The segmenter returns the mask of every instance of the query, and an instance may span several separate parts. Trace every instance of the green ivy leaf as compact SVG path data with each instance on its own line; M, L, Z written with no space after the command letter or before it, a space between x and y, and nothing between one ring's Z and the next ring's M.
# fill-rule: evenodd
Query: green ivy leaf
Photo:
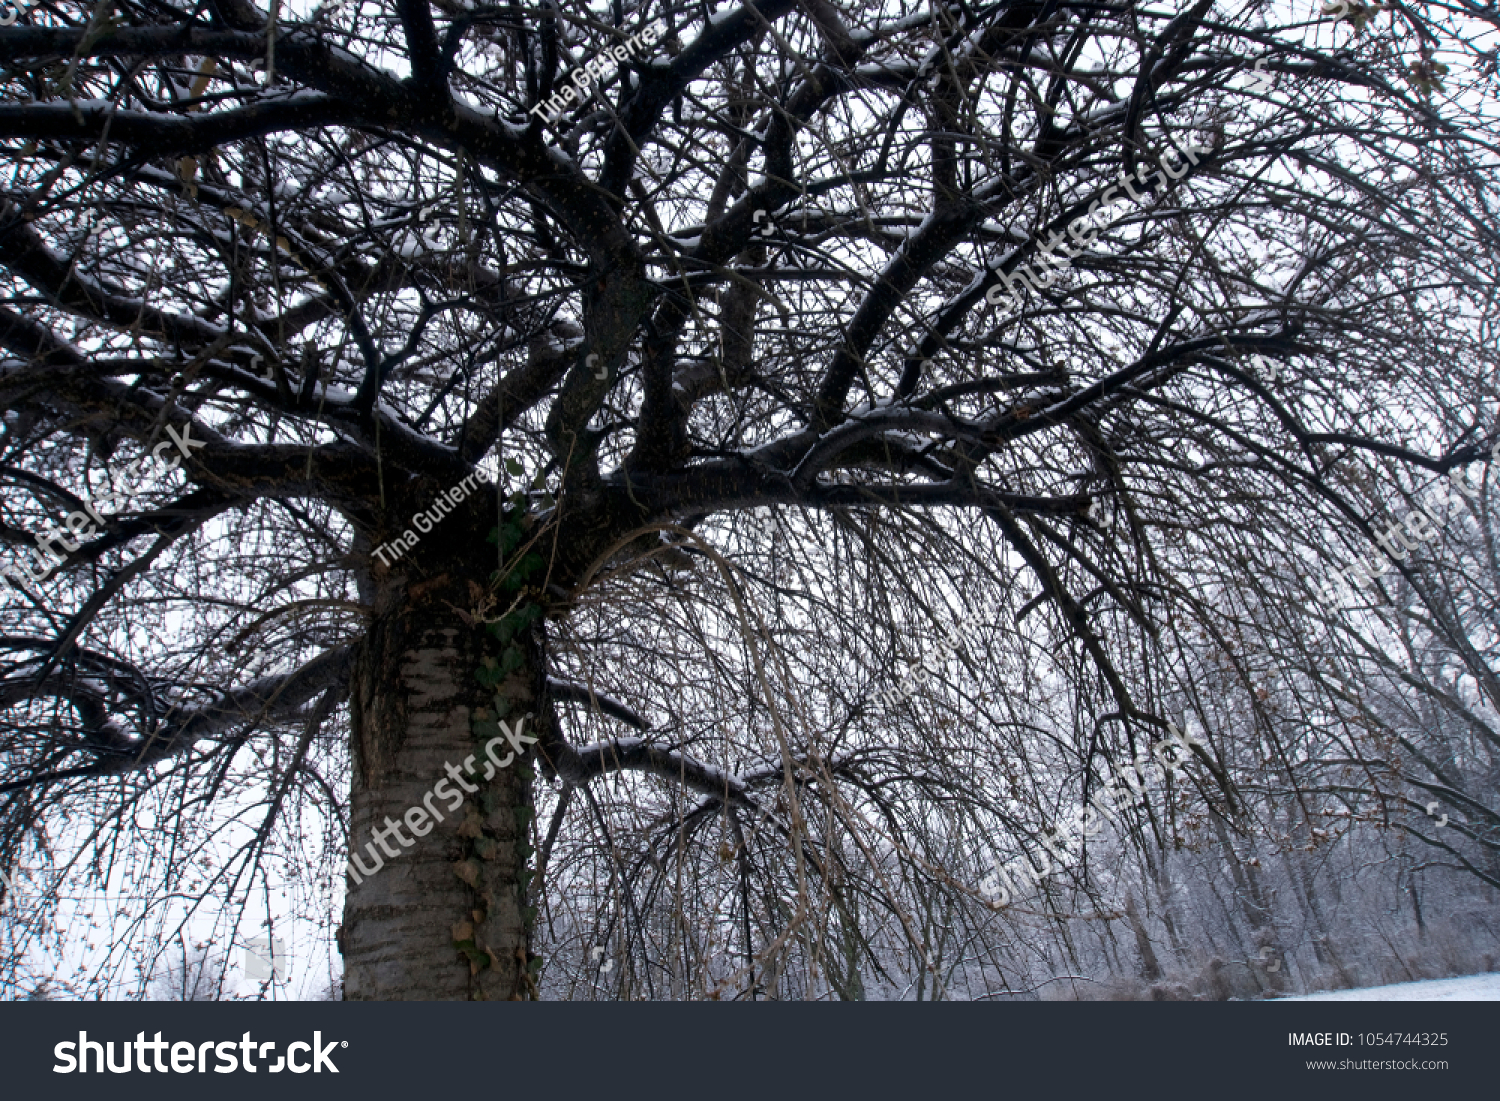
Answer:
M519 646L511 645L502 650L500 668L502 677L507 676L511 673L522 668L525 663L524 653Z
M453 941L453 946L470 960L483 966L487 966L489 962L488 953L481 951L471 939L465 941Z
M491 624L491 631L500 642L508 644L512 641L517 631L521 625L513 613Z
M503 554L508 556L522 540L524 533L522 526L518 521L509 521L501 524L499 528L500 536L500 544Z

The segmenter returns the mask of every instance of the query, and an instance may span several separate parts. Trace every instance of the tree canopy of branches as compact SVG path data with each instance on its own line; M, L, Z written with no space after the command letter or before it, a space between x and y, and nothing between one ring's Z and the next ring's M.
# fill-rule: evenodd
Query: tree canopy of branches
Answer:
M1228 853L1261 948L1276 944L1248 838L1325 845L1336 829L1419 845L1482 883L1500 885L1491 456L1497 436L1494 6L1477 3L41 0L0 31L0 528L11 587L0 614L0 867L54 865L132 901L110 919L118 952L79 982L108 986L133 945L228 943L255 895L291 885L355 998L861 996L869 976L897 991L955 997L955 968L985 955L1021 911L1058 921L1080 898L1144 934L1135 895L1111 885L1100 844L1134 853L1160 883L1179 852ZM1090 843L1017 911L987 905L991 852L1035 853L1067 812L1179 722L1201 730L1192 760L1124 807L1116 834ZM1373 588L1317 599L1351 553L1385 559L1395 512L1432 482L1461 479L1441 537L1409 553ZM340 917L301 892L353 861ZM964 971L969 993L1009 990L1004 972Z

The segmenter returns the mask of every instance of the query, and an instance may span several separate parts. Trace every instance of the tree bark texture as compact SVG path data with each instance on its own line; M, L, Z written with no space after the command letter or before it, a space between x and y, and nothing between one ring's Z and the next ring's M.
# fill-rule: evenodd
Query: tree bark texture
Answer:
M513 641L525 661L486 688L479 675L500 649L477 617L496 550L477 535L483 523L464 524L458 515L387 569L376 566L376 616L354 671L351 698L354 765L347 906L338 944L345 957L347 999L498 1000L532 998L536 990L530 949L532 824L531 745L494 737L495 723L474 722L499 717L514 734L532 738L543 668L541 630L532 626Z

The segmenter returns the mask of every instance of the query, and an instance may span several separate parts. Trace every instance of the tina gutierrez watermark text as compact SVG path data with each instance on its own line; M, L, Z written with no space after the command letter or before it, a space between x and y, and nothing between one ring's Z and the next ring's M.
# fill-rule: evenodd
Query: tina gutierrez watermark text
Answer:
M564 85L561 90L529 111L535 116L545 111L545 123L551 124L557 121L568 107L586 97L585 88L597 80L611 62L622 63L628 58L633 59L637 52L653 45L663 36L660 30L648 28L622 43L611 48L591 60L586 65L575 68L566 76L573 86Z
M482 485L489 484L480 472L476 471L443 494L431 509L414 514L412 519L414 531L410 528L401 536L376 548L374 554L380 557L381 564L387 566L417 545L419 538L417 532L424 534L428 533L474 490L475 484ZM385 557L389 553L390 561Z

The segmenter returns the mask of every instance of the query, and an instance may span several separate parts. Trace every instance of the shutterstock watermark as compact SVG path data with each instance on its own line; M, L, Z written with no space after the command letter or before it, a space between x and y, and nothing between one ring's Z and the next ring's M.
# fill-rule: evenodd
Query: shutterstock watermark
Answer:
M1093 837L1101 831L1103 817L1121 825L1115 800L1121 789L1129 790L1131 800L1141 799L1145 786L1144 767L1154 758L1166 774L1179 775L1192 755L1191 745L1205 745L1169 722L1167 736L1139 754L1119 776L1105 765L1105 781L1091 798L1088 805L1075 808L1070 816L1061 820L1051 831L1043 831L1039 838L1043 847L1057 862L1056 868L1047 857L1040 858L1041 870L1036 870L1031 857L1023 853L1002 866L996 856L991 857L995 871L977 885L981 895L993 908L1002 908L1018 898L1025 886L1040 887L1047 876L1059 871L1069 863L1069 857L1055 846ZM1001 897L993 900L989 896L997 889Z
M287 1070L293 1073L341 1073L330 1056L335 1049L349 1047L348 1040L322 1043L320 1031L314 1031L312 1043L297 1041L287 1045L286 1054L267 1066L266 1061L277 1046L276 1042L255 1042L248 1030L239 1041L171 1042L162 1040L160 1031L154 1032L154 1040L146 1041L144 1032L137 1033L135 1040L119 1041L123 1056L118 1066L115 1060L115 1041L90 1041L86 1031L79 1031L77 1041L61 1041L54 1046L55 1074L98 1073L127 1074L133 1070L143 1073L207 1073L210 1054L216 1057L213 1073L228 1074L241 1069L250 1074L263 1069L272 1074ZM170 1068L163 1062L169 1051ZM95 1069L89 1070L92 1055Z
M1038 244L1038 271L1034 272L1028 263L1009 273L995 271L1000 281L986 292L985 301L1006 311L1018 307L1022 300L1017 285L1028 287L1037 294L1053 284L1057 273L1046 265L1053 265L1059 270L1069 267L1079 251L1090 248L1095 244L1102 229L1113 223L1116 217L1108 214L1108 207L1126 202L1117 192L1122 188L1137 203L1144 201L1133 185L1139 182L1144 189L1150 166L1144 160L1139 162L1133 177L1120 172L1118 183L1107 188L1085 213L1073 219L1065 231L1080 248L1073 250L1063 244L1065 238L1062 231L1053 232L1045 244ZM1189 145L1169 148L1168 153L1178 153L1179 165L1174 169L1170 158L1163 156L1162 171L1155 182L1160 185L1180 179L1189 171L1189 165L1197 166L1199 154L1211 152L1212 146ZM1092 227L1092 221L1102 208L1105 215L1104 227ZM1062 253L1061 257L1053 255L1054 251ZM1179 163L1183 157L1188 163Z
M1362 581L1373 586L1374 582L1393 569L1386 556L1403 563L1419 544L1435 539L1442 529L1445 513L1461 506L1463 498L1476 499L1481 491L1469 481L1466 473L1456 468L1450 472L1448 484L1437 482L1428 491L1434 499L1413 507L1403 520L1393 522L1374 538L1387 555L1374 555L1369 562L1362 557L1335 569L1316 590L1316 599L1333 608L1338 608L1337 596L1345 580L1356 590ZM1490 462L1500 461L1500 440L1491 449Z
M910 663L896 684L887 687L874 696L874 703L889 706L911 695L926 676L935 673L953 652L962 648L961 629L965 627L975 618L988 618L1000 604L997 600L985 613L970 613L947 629L943 639L935 649L916 662Z
M410 808L399 823L386 816L384 826L372 832L373 841L365 846L375 867L367 869L352 846L347 867L349 876L358 884L363 882L363 877L373 875L383 867L384 859L376 850L377 843L386 856L394 858L400 854L387 844L387 838L394 836L405 849L417 843L401 833L402 822L417 837L424 837L434 829L431 820L441 823L446 819L433 804L433 799L445 799L449 814L457 812L465 801L465 795L479 791L479 786L469 783L464 777L474 774L475 755L468 755L461 768L450 763L443 765L448 777L438 781L418 805ZM489 781L498 769L506 767L537 738L521 732L528 715L515 721L514 729L503 720L495 723L504 735L491 738L482 750L488 759L481 779ZM508 741L513 748L501 761L493 756L493 748ZM458 784L462 791L453 788L448 779Z
M155 444L148 456L144 454L122 469L112 481L120 488L108 492L91 490L81 509L66 516L61 527L53 524L34 536L37 547L30 552L37 563L36 569L17 561L0 569L0 574L10 585L0 585L0 605L11 600L15 588L33 586L44 581L66 561L52 544L59 544L67 554L78 550L81 540L95 536L106 523L103 510L116 511L140 492L147 478L144 467L150 457L163 464L167 473L175 469L182 463L176 454L164 459L162 453L176 446L183 458L192 458L192 449L206 447L205 443L191 438L191 421L179 436L172 426L165 427L169 439Z
M11 26L15 24L20 15L33 5L34 0L11 0L7 3L0 2L0 9L6 13L0 16L0 26Z
M0 882L4 887L4 898L0 900L0 919L13 920L20 911L18 884L23 869L16 868L9 874L0 869ZM56 892L61 885L63 876L61 872L54 871L38 877L43 881L42 896ZM53 878L51 883L47 885L46 880L49 875ZM28 874L26 878L34 878Z

